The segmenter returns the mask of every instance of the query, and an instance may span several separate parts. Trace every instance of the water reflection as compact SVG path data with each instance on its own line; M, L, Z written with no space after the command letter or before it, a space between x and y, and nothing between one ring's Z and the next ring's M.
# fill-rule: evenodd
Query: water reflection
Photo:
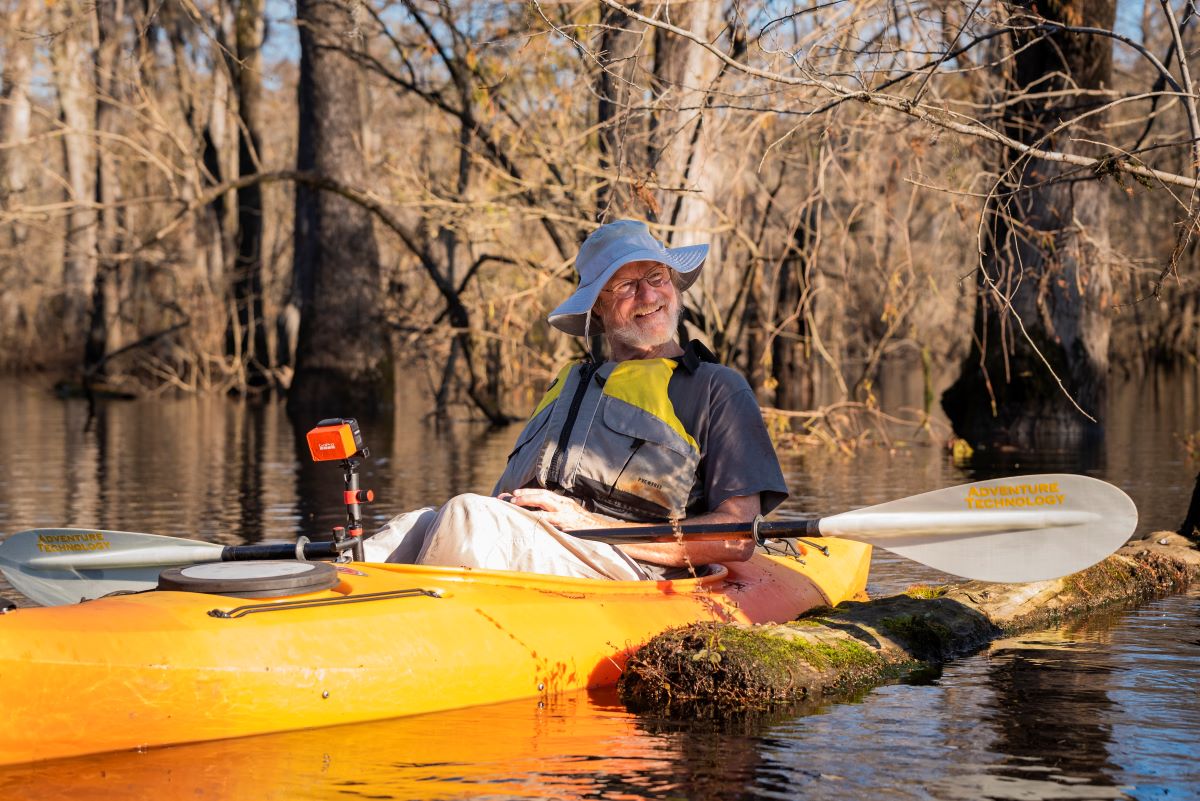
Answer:
M902 799L1195 797L1195 743L1200 740L1200 591L1051 635L1028 636L951 665L921 682L880 687L856 702L837 703L738 731L715 731L701 723L663 724L629 717L612 696L568 696L543 709L529 702L410 719L0 770L0 793L6 799L181 797L295 799L354 796L401 798L727 798ZM6 443L0 478L0 532L68 525L145 531L226 543L322 535L344 520L339 469L309 462L306 445L278 404L253 405L208 397L101 404L90 427L83 402L53 400L43 387L0 381L0 440ZM1140 508L1142 532L1179 525L1197 467L1187 462L1177 436L1196 429L1200 397L1195 376L1113 388L1107 449L1089 461L1062 454L985 469L1026 473L1049 468L1093 472L1127 489ZM461 423L436 428L426 421L420 387L402 391L393 417L363 423L372 458L364 465L363 486L375 489L380 501L366 510L368 529L399 512L466 491L489 492L517 432ZM818 450L784 457L794 511L825 515L973 479L938 450L866 451L851 459ZM946 577L881 552L872 564L871 591L878 595Z
M0 380L0 434L6 444L0 493L0 531L52 526L92 526L154 532L229 543L321 535L342 521L340 473L334 465L311 463L303 437L308 425L293 429L279 403L254 404L218 398L167 398L128 402L100 402L89 425L85 402L54 399L45 387ZM918 446L892 451L868 448L852 458L819 448L782 456L792 494L786 511L822 515L878 503L948 485L999 474L1059 470L1090 473L1112 480L1132 495L1141 512L1144 530L1177 527L1185 511L1196 466L1187 464L1179 436L1197 426L1195 380L1180 381L1178 386L1191 389L1173 394L1160 387L1145 399L1134 388L1115 388L1107 451L1081 455L1076 452L979 460L968 470L955 466L940 449ZM376 490L379 502L366 510L368 528L403 510L439 502L460 492L490 492L519 427L497 431L478 423L454 422L438 427L426 418L427 403L419 385L400 387L393 415L361 423L372 457L363 465L363 484Z
M0 435L7 444L0 483L0 532L37 527L79 526L144 531L230 543L320 535L344 520L340 470L332 464L312 464L303 435L309 426L293 429L279 403L254 404L217 398L174 398L97 404L95 418L89 421L85 402L55 399L44 387L9 380L0 383L0 402L7 412L0 420ZM367 509L369 527L406 508L467 491L490 491L516 431L496 431L474 423L457 423L437 428L424 422L414 403L400 403L393 418L364 421L363 430L373 457L363 465L364 485L376 489L380 504Z
M313 799L338 797L435 799L450 798L647 798L682 789L668 768L681 758L671 738L646 734L609 693L572 693L542 706L532 700L406 719L130 753L96 756L0 770L0 791L5 799L109 799L202 797L208 799Z
M1063 638L1055 642L1044 636L1022 642L1010 642L992 649L987 671L994 705L983 718L993 725L998 735L993 747L1006 757L991 773L992 781L980 788L984 798L1022 798L1033 794L1042 798L1101 798L1124 797L1122 790L1100 791L1101 787L1115 787L1118 767L1110 757L1112 705L1108 695L1113 686L1111 675L1116 668L1103 659L1105 644Z
M716 728L711 724L695 721L681 723L648 720L638 726L645 736L657 738L673 754L673 758L648 768L650 782L658 791L692 799L712 800L754 798L785 788L772 773L772 767L764 758L761 742L754 736L762 729L760 724Z

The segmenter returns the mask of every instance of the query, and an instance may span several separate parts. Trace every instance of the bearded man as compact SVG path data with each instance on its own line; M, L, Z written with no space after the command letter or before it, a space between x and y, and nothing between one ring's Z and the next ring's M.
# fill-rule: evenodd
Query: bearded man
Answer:
M650 234L645 223L625 220L601 226L583 243L575 264L581 280L575 292L548 316L550 324L587 342L593 334L603 335L610 358L602 363L590 355L561 369L518 438L492 496L460 495L441 506L400 515L365 543L368 559L483 568L583 577L635 580L675 578L702 564L749 560L755 546L751 537L722 541L611 545L573 538L569 531L685 520L690 523L748 522L773 509L788 496L783 476L752 391L741 374L718 364L706 347L694 341L683 347L676 339L681 309L680 294L695 282L706 260L708 245L667 248Z

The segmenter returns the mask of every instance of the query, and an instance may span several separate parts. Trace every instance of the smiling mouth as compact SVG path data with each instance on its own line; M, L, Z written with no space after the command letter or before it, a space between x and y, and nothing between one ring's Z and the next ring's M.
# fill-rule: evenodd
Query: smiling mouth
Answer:
M662 311L664 307L660 305L648 311L640 312L635 313L635 318L641 319L652 315Z

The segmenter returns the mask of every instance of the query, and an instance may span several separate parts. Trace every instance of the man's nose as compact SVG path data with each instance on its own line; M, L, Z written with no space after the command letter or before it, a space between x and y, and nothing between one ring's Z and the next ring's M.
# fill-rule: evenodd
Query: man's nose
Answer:
M649 282L642 278L637 282L635 296L639 300L645 299L650 300L654 299L656 288L651 286Z

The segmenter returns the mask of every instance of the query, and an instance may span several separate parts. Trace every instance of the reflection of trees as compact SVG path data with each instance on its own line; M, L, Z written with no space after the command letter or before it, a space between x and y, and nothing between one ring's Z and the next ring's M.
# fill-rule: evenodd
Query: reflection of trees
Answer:
M669 750L644 773L633 777L605 776L596 778L602 781L606 792L634 792L656 797L676 795L698 801L759 797L764 790L786 794L790 789L785 776L775 781L763 774L762 741L753 735L763 727L763 721L718 725L710 721L673 722L644 720L639 722L638 728L660 739Z
M973 455L968 473L973 481L1019 473L1058 472L1089 474L1102 474L1108 464L1108 454L1116 454L1117 449L1109 444L1106 438L1097 437L1070 444L1064 435L1059 438L1059 447L1052 449L1047 448L1031 451L1000 449L980 450ZM1063 433L1054 434L1046 432L1048 439Z
M1112 703L1107 694L1107 677L1112 669L1093 658L1080 642L1071 647L1015 647L993 656L988 676L994 695L994 706L984 719L992 724L998 737L992 748L1007 757L1006 763L994 771L1000 775L1024 779L1037 778L1041 775L1030 771L1048 768L1074 780L1085 779L1093 785L1113 786L1119 768L1110 759Z
M264 440L267 435L264 411L262 404L243 404L238 407L237 423L232 432L237 440L236 479L238 484L237 491L239 499L239 533L248 543L262 540L264 532L264 466L267 461L264 450Z
M781 707L771 712L722 721L704 720L674 720L641 718L636 722L639 733L655 737L661 744L662 756L634 784L638 790L654 797L679 795L691 799L732 799L774 797L804 798L808 792L816 789L812 782L828 777L825 760L797 761L792 755L809 753L811 729L805 726L829 699L821 701L807 701ZM831 740L821 740L816 749L841 749L848 755L854 753L861 731L846 736L841 733ZM839 698L855 704L871 690L865 687ZM839 772L853 773L854 767L845 764ZM884 776L878 786L887 786L891 778ZM841 792L852 793L847 798L855 797L847 784ZM829 761L837 763L841 758L831 754Z

